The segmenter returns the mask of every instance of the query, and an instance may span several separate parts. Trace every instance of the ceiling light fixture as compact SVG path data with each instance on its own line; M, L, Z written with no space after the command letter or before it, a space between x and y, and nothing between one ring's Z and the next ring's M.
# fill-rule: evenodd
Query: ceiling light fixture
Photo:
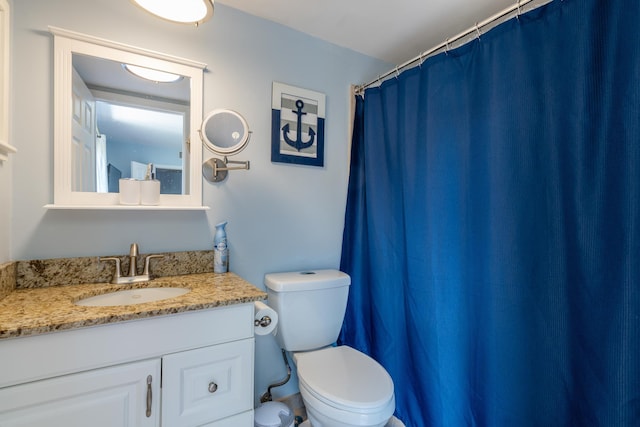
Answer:
M156 83L172 83L181 80L183 76L176 74L143 67L130 64L123 64L123 68L133 74L144 79L152 81Z
M210 18L213 13L213 0L130 0L134 3L149 12L157 16L166 20L178 23L193 24L197 26Z

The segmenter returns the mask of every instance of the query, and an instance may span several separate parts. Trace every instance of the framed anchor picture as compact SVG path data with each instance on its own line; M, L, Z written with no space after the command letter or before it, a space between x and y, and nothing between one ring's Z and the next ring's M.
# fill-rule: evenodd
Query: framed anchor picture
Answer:
M273 81L272 98L272 138L271 161L275 162L299 164L324 167L324 133L325 111L325 95L321 93L291 86Z

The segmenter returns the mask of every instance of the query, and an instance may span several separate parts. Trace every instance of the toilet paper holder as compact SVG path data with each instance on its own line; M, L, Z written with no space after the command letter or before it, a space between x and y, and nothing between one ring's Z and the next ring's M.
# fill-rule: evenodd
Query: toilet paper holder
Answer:
M254 319L254 326L266 327L270 325L272 321L272 319L268 316L263 316L262 318L258 319Z
M275 329L278 322L278 314L271 308L267 305L259 301L254 301L254 335L262 335L275 334Z

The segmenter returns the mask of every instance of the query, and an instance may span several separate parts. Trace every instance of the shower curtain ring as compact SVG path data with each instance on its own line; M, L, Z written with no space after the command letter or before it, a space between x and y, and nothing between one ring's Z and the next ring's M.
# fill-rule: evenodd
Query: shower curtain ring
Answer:
M521 13L521 0L518 0L517 3L517 11L516 18L519 20Z
M448 55L449 49L449 39L448 37L445 41L445 54Z
M477 21L475 24L475 28L477 35L477 39L480 40L481 38L481 34Z
M421 52L419 56L419 67L421 68L423 61L423 56L424 52Z
M398 65L397 67L396 65L395 69L396 79L398 79L399 75Z

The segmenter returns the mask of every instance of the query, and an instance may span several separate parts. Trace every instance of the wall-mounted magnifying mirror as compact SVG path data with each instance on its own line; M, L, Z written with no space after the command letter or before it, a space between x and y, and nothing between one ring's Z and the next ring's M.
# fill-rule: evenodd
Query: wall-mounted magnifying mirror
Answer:
M227 155L231 155L236 154L245 148L249 141L250 133L247 123L243 116L233 110L225 109L216 109L206 116L199 131L201 139L210 150L225 157L222 159L212 158L206 161L203 165L203 175L208 182L218 182L222 181L227 177L228 171L232 170L249 169L250 165L249 161L236 161L227 159ZM229 164L241 165L230 167Z
M203 121L200 131L200 135L203 141L209 149L215 153L223 155L231 155L236 154L246 147L249 141L250 133L248 125L243 116L236 112L228 109L217 109L208 114Z

